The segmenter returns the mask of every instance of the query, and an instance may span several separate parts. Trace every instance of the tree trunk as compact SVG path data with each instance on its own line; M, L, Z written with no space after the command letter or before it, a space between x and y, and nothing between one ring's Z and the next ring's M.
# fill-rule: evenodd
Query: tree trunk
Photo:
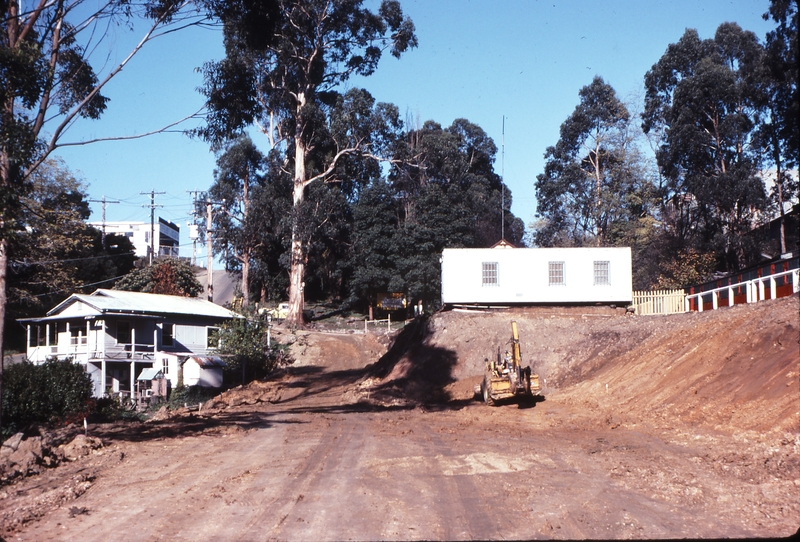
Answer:
M246 240L250 237L246 236L244 245L242 251L241 259L242 265L242 282L241 286L243 299L243 308L250 306L249 276L251 256L251 252L250 243ZM249 208L249 169L245 171L243 182L242 215L242 229L247 227L247 223Z
M301 93L298 96L297 117L298 121L295 130L295 171L293 183L293 208L290 271L289 298L289 308L286 320L291 327L299 327L303 325L305 259L299 231L299 211L304 199L304 194L307 177L305 161L307 151L302 135L301 109L305 102L305 95Z
M7 240L4 238L0 238L0 432L3 427L2 409L3 391L4 355L4 335L5 311L7 299L6 290L6 276L8 259L7 252ZM3 220L0 216L0 228L3 228Z

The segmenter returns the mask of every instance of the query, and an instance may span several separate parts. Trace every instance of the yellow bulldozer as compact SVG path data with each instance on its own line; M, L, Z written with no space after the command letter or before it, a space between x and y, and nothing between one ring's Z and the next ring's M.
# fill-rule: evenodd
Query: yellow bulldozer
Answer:
M514 398L530 399L539 394L541 390L538 374L532 374L530 366L523 367L522 363L518 329L516 321L511 321L512 337L506 345L512 348L501 353L502 348L498 347L496 360L485 359L486 364L484 378L479 387L476 386L476 394L480 394L484 402L489 405L494 405L499 401Z

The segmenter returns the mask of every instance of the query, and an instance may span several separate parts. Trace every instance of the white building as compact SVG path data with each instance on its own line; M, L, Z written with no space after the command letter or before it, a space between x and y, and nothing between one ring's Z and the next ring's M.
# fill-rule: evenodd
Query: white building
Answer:
M221 386L221 369L225 364L213 356L218 345L219 327L224 322L241 316L203 299L146 293L99 289L90 295L74 294L51 310L44 317L20 319L27 328L27 358L34 363L42 363L48 360L68 360L83 365L92 378L96 398L108 394L130 395L135 389L136 378L146 369L157 369L176 387L182 380L185 361L195 357L186 379L193 384L207 386Z
M89 224L98 229L104 230L106 235L113 234L128 237L134 245L136 257L147 257L149 253L151 226L149 222L93 222ZM159 256L179 257L180 227L160 217L154 225L155 237L154 255Z
M502 245L495 248L483 249L444 249L442 256L442 301L445 305L462 304L578 304L593 303L626 304L632 300L632 268L630 248L510 248Z

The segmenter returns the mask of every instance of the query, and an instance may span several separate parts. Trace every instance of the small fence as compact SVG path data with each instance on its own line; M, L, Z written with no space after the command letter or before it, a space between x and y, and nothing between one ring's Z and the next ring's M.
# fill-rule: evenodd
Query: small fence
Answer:
M722 306L730 306L743 303L753 303L767 299L773 299L800 292L800 274L798 269L793 269L733 284L727 285L686 296L685 305L685 310L702 312L706 310L714 310Z
M722 286L696 293L687 294L682 290L642 291L634 291L632 303L638 315L667 315L695 311L714 310L724 306L732 306L738 304L755 303L759 301L791 295L800 292L800 270L793 269Z
M664 315L681 313L685 312L685 293L682 289L680 290L638 291L634 291L632 303L638 315Z

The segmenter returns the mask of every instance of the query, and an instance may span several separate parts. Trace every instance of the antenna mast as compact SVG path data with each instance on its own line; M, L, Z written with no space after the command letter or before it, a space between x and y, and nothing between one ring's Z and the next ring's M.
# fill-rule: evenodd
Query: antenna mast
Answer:
M504 172L504 131L505 118L503 114L502 121L502 132L501 155L501 240L505 240L504 225L505 199Z

